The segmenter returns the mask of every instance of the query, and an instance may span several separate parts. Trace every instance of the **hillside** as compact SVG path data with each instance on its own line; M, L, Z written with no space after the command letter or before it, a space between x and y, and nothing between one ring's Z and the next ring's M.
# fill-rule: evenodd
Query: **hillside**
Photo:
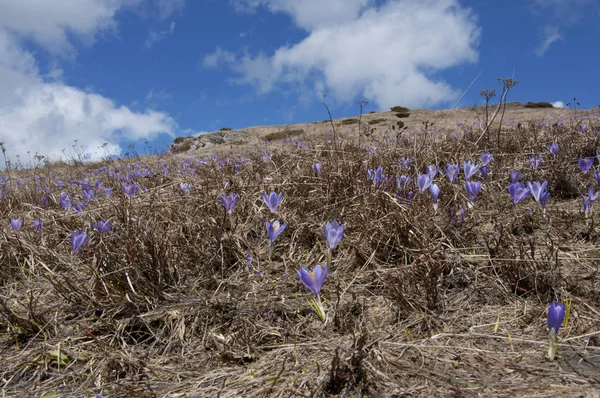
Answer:
M182 140L179 144L215 141L214 146L149 157L132 157L93 163L50 163L28 170L6 170L0 178L0 396L7 397L221 397L513 397L598 396L600 381L600 234L597 198L600 193L600 113L596 110L525 109L515 104L507 109L503 124L483 136L474 110L429 111L413 110L402 120L389 111L364 116L368 134L357 135L358 125L336 120L336 139L326 123L252 128ZM555 357L548 358L548 323L558 332ZM547 320L550 306L565 312L554 316Z
M366 131L365 139L369 140L372 135L376 137L382 134L390 133L392 126L396 128L399 121L403 123L402 130L419 131L424 128L427 122L427 129L438 130L442 129L457 130L457 123L463 123L468 126L479 123L483 123L485 119L485 107L479 106L470 108L460 108L449 110L434 110L420 109L397 112L390 111L365 113L361 115L333 120L336 132L343 135L357 136L360 119L361 131ZM236 129L216 131L196 136L177 138L170 148L171 153L187 153L201 156L215 152L244 150L268 142L279 141L286 138L301 139L312 139L332 129L329 119L311 123L304 123L270 126L258 126ZM526 108L523 103L513 102L507 104L503 122L513 124L520 122L536 122L540 119L549 117L560 118L569 114L570 110L562 108ZM497 103L489 106L489 119L493 116ZM494 126L500 121L501 112L496 118ZM397 117L397 113L405 113L402 118Z

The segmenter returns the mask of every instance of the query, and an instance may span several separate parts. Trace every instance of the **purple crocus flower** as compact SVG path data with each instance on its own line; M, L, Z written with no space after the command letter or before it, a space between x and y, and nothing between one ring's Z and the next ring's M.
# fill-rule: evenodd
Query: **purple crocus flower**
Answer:
M324 229L324 234L328 243L331 252L339 242L340 242L344 235L344 225L340 225L337 221L332 221L334 222L329 222L325 224Z
M559 145L557 143L553 143L548 146L548 148L549 150L552 155L557 155L559 151Z
M477 171L479 171L480 167L479 165L474 164L469 161L465 161L463 164L463 170L465 175L465 179L468 180L472 178Z
M586 215L590 213L588 212L591 212L591 205L590 205L588 197L585 195L581 195L583 200L583 211Z
M557 304L554 300L548 309L547 323L549 332L552 333L557 334L564 320L566 309L564 304Z
M453 183L455 179L458 175L460 171L460 168L458 164L456 164L448 163L445 169L445 172L451 184L452 183Z
M410 183L410 179L408 176L402 175L396 179L398 189L406 189L409 183Z
M593 165L595 159L592 157L586 157L584 158L579 158L579 166L581 170L584 174L588 172Z
M588 192L589 200L590 198L590 203L593 204L598 197L598 196L600 193L600 191L594 191L593 188L589 188Z
M484 152L481 154L482 166L487 166L492 159L493 161L493 156L491 153L487 152Z
M510 182L513 183L513 184L518 182L520 177L521 173L520 171L511 171L509 172Z
M72 205L72 210L76 212L76 213L80 213L84 211L83 210L85 206L83 202L79 202Z
M545 213L546 204L550 195L550 192L547 190L544 191L543 190L540 196L540 201L539 201L541 206Z
M272 246L277 237L284 231L288 224L286 223L282 224L281 226L279 221L275 221L271 224L269 221L265 220L265 226L267 230L268 237L269 237L271 245Z
M23 224L23 221L20 219L11 219L10 223L12 230L16 233L20 230Z
M239 198L239 195L232 192L231 192L227 195L224 193L219 196L219 198L227 214L231 214L233 209Z
M566 311L566 306L563 304L557 304L554 300L548 309L547 324L549 332L549 339L548 358L553 361L556 354L557 346L556 341L558 332L564 320L565 315Z
M487 178L488 174L488 168L487 166L483 166L480 168L480 172L482 176L483 179Z
M34 219L33 222L33 228L35 232L40 233L41 233L43 225L43 220L39 219Z
M432 176L428 174L423 174L419 173L418 176L417 180L417 184L421 193L422 193L427 189L428 189L431 184L433 180Z
M312 169L315 174L316 175L318 176L320 174L322 166L321 163L315 163L312 165Z
M82 231L79 231L71 233L72 253L73 254L77 253L84 245L86 245L89 240L89 237Z
M480 192L481 191L482 183L479 181L474 182L468 181L465 182L466 186L466 193L471 205L472 205L474 201Z
M95 193L93 189L89 186L85 186L82 190L82 195L84 200L87 202L95 198Z
M596 182L600 187L600 173L598 172L594 172L594 177Z
M101 234L107 233L112 231L112 227L109 221L107 220L102 220L98 223L93 225L94 230L95 230Z
M409 155L408 157L402 157L400 160L400 164L402 168L404 168L408 169L410 166L412 159Z
M522 183L517 182L515 183L509 184L508 189L514 205L515 204L516 204L530 195L530 190Z
M537 155L533 154L535 155L531 155L529 159L530 164L533 169L537 169L541 163L542 162L542 158L541 155Z
M315 297L320 305L320 291L325 280L328 274L327 264L322 267L319 263L314 268L312 272L303 267L301 267L297 274L302 283L308 288Z
M536 202L540 202L540 199L544 193L546 189L548 182L544 180L543 184L538 181L534 181L533 183L528 181L527 186Z
M106 197L110 197L110 196L112 193L112 188L107 187L106 186L103 190Z
M59 199L59 203L61 207L65 210L69 210L71 207L71 199L67 196L63 196Z
M430 193L433 201L434 209L435 210L437 210L438 206L437 201L440 193L440 189L438 185L436 184L431 184L429 188Z
M123 183L122 186L124 193L130 197L131 197L135 194L136 190L136 185L132 183L132 184Z
M187 183L181 182L180 184L180 188L185 194L189 194L190 193L192 188L192 184L191 183Z
M282 201L282 193L276 194L276 193L272 191L268 196L266 192L262 192L262 197L264 202L273 214L274 213L275 213L277 208L280 204Z
M246 254L245 258L246 264L249 268L251 265L253 260L251 254L249 250Z
M270 163L272 158L271 157L270 153L268 148L267 147L264 151L264 155L262 156L262 160L266 163Z
M461 222L464 218L465 212L466 211L462 208L456 211L453 208L451 211L451 218L457 223Z
M432 179L437 175L439 168L437 165L429 164L427 167L428 170L428 174L431 178Z
M586 195L582 195L583 201L583 207L584 213L588 214L592 211L593 205L595 201L600 193L600 192L592 190L594 188L590 188L586 197Z
M383 173L383 169L384 168L380 167L374 170L370 168L367 173L368 174L368 178L371 179L376 188L384 181Z
M272 225L269 221L265 220L265 224L267 231L268 236L270 241L268 255L270 260L272 258L274 242L279 235L284 231L288 224L286 223L280 225L279 221L274 221Z

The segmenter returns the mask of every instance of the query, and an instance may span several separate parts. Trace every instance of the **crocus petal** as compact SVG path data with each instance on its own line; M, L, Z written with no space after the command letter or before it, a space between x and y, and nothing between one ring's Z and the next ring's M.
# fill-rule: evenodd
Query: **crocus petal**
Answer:
M308 270L303 267L297 272L297 273L299 277L302 282L313 294L313 295L318 296L319 294L320 289L317 289L316 285L316 281L315 279Z
M328 274L328 269L326 264L322 268L321 265L316 265L313 271L318 288L319 292Z
M337 221L333 221L333 222L325 224L324 230L324 234L331 250L333 250L338 243L340 242L343 237L344 231L344 226L339 224Z
M437 203L438 198L440 193L440 189L438 185L436 184L431 184L429 188L430 189L430 193L432 197L434 203Z
M320 265L316 265L313 270L313 272L308 271L306 268L302 267L297 273L298 277L307 288L312 292L314 296L318 298L320 293L321 288L323 284L328 273L327 266L321 267Z
M548 309L547 323L549 331L554 330L554 333L558 333L558 331L563 322L566 310L565 304L557 304L554 300Z

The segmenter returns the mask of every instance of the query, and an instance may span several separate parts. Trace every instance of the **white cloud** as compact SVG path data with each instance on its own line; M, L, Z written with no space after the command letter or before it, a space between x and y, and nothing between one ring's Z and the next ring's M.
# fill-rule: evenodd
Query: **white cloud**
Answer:
M593 23L597 23L597 19L600 15L600 3L596 0L532 0L531 7L533 13L547 20L551 20L555 23L564 26L573 25L588 21Z
M254 13L258 7L266 4L269 0L229 0L229 2L236 12L245 13Z
M552 102L553 107L558 108L565 108L565 105L563 101L555 101L557 102Z
M168 29L161 31L157 32L152 30L150 31L145 43L145 48L148 49L152 47L155 43L164 39L170 35L174 33L175 27L175 22L171 22Z
M173 14L181 11L185 4L185 0L158 0L157 6L159 13L159 17L163 20L169 18Z
M403 97L403 105L415 107L427 106L456 99L458 92L436 76L436 72L467 62L476 62L478 54L475 48L479 40L479 28L470 10L460 6L457 0L426 0L422 1L394 0L376 8L371 0L308 0L304 1L266 0L236 0L237 6L245 5L247 9L263 6L273 12L287 13L297 25L308 32L307 37L295 44L278 48L272 55L259 54L252 57L246 50L240 56L219 48L212 54L205 56L204 65L210 67L224 64L239 75L232 83L254 85L259 93L267 93L284 84L314 87L320 85L328 92L328 96L347 101L358 95L374 101L382 108L394 105Z
M0 141L4 142L7 149L7 155L14 160L16 155L23 157L27 152L40 154L52 158L61 157L63 149L71 148L75 140L90 153L90 158L99 158L104 154L97 148L105 144L113 153L121 151L117 143L124 138L134 140L154 137L161 133L174 135L178 128L174 120L167 114L150 110L135 112L103 96L65 84L62 80L62 72L58 63L61 59L74 57L77 53L73 39L90 46L99 35L116 29L115 15L121 8L138 4L139 0L0 0L2 11L0 15ZM45 72L41 70L34 53L25 49L22 43L26 39L32 40L50 53L55 60Z
M202 63L204 67L211 68L216 68L220 62L228 63L226 64L235 63L236 57L234 53L224 50L223 51L221 47L217 47L215 52L211 54L206 55L203 59Z
M154 90L154 88L152 88L148 93L146 96L146 100L147 102L159 100L160 101L168 100L172 98L172 94L169 93L163 90Z
M541 56L547 51L551 44L559 40L567 40L573 32L572 27L578 25L588 25L595 29L600 15L600 2L597 0L530 0L529 3L531 13L538 18L538 22L542 29L541 41L534 52L537 56ZM575 40L579 37L573 37Z
M112 30L116 28L114 17L118 10L125 6L137 4L140 0L125 0L121 1L109 0L1 0L0 27L5 31L11 32L22 38L30 39L52 52L72 56L76 54L75 48L69 41L69 35L75 36L83 43L89 45L94 43L97 34L101 31Z
M562 37L557 26L552 26L546 25L548 26L544 26L542 34L543 37L541 42L537 49L535 50L535 54L539 57L543 56L549 48L551 44L559 40L562 40Z
M309 31L319 27L342 22L349 22L355 19L360 13L364 9L368 6L373 4L375 0L304 0L300 1L288 0L229 0L235 10L239 12L254 13L257 8L263 7L274 13L280 12L289 15L294 21L297 26Z
M279 0L234 0L234 6L247 11L262 6L267 7L272 13L280 12L290 15L293 19L296 25L308 31L333 24L337 24L351 22L357 18L362 10L369 5L374 3L374 0L305 0L301 1Z

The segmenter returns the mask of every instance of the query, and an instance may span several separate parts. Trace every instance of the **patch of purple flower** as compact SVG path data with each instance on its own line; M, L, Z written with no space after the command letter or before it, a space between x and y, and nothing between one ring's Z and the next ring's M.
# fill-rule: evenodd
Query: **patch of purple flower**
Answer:
M89 237L82 231L79 231L71 233L72 255L76 253L84 246L88 243L89 239Z
M467 180L471 179L479 170L481 166L474 164L473 163L469 161L465 161L463 164L463 170L465 175L465 179Z
M282 193L276 194L273 190L271 193L267 195L266 191L262 193L262 197L264 202L272 213L276 213L277 207L281 204L282 200Z
M530 195L530 190L522 183L517 182L509 184L508 189L510 195L514 205L526 198Z
M460 168L458 164L456 164L448 163L445 169L445 172L451 184L452 183L453 183L455 179L458 175L460 171Z
M536 154L529 156L529 162L531 166L533 169L537 169L540 165L542 161L542 159L541 155L534 155Z
M588 172L593 165L595 159L592 157L586 157L584 158L579 158L579 166L581 170L584 174Z

